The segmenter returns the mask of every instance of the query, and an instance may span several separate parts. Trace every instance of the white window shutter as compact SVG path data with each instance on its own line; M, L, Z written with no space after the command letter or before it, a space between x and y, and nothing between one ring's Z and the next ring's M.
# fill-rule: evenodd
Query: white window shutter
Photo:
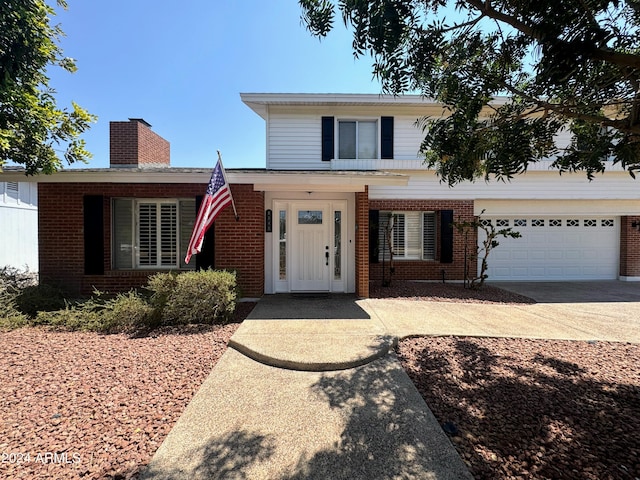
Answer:
M436 236L435 217L435 213L431 212L423 212L423 234L422 257L425 260L434 260L436 252Z
M141 266L153 266L157 265L157 251L158 247L157 243L157 205L154 203L140 203L138 206L138 264Z

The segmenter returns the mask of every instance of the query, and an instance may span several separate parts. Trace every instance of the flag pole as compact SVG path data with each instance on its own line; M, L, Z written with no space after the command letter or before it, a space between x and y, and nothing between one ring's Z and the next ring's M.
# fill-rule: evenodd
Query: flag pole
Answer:
M229 187L229 192L230 190L230 184L227 179L225 170L223 164L220 151L218 149L217 151L218 157L218 161L221 165L221 169L225 182ZM240 218L237 212L234 199L232 194L230 195L231 199L231 202L233 209L236 221L239 221Z

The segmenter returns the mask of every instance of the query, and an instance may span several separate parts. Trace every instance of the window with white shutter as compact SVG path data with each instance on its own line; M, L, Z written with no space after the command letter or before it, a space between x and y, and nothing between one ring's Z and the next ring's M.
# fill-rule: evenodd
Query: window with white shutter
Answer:
M195 199L164 199L160 200L116 198L112 203L113 233L112 237L113 251L113 265L114 269L149 268L161 269L172 268L194 269L195 261L188 265L183 262L195 218Z
M390 260L389 249L392 248L394 259L401 260L435 260L436 231L435 224L435 214L431 212L410 211L400 212L381 211L379 215L379 260ZM392 229L389 229L389 221L393 222Z

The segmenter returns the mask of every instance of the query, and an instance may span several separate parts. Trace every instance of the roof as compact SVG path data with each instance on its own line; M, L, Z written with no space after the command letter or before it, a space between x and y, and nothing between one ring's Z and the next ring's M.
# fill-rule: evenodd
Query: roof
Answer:
M241 100L259 115L266 119L267 106L272 105L323 106L372 106L395 105L428 106L437 106L442 104L436 100L419 95L401 95L397 96L378 94L355 94L333 93L240 93ZM491 104L505 104L510 97L495 97Z
M226 169L226 175L230 184L253 184L255 189L261 191L308 191L312 189L327 191L363 191L366 185L379 185L402 186L407 184L409 177L403 174L370 170L345 171L319 170L274 170L257 168L255 169ZM212 170L208 168L184 168L162 167L138 168L91 168L62 170L52 175L25 176L25 169L12 167L0 172L0 181L22 181L42 183L193 183L207 184Z

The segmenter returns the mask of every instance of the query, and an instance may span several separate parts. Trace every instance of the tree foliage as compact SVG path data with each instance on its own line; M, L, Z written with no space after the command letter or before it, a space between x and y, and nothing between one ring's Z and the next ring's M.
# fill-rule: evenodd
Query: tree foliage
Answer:
M56 103L54 90L49 87L48 68L58 67L73 73L76 69L73 59L64 57L59 42L63 33L59 26L51 25L50 20L56 13L44 0L3 0L0 5L0 170L8 162L24 165L27 174L51 173L61 168L63 162L57 152L61 150L63 159L69 164L79 161L85 161L90 157L80 136L96 118L73 102L71 109L60 109ZM57 0L58 6L66 8L64 0Z
M464 180L496 178L507 179L525 171L531 162L552 158L559 171L585 171L589 178L603 171L610 160L623 166L633 176L640 166L640 0L339 0L336 4L329 0L300 0L303 22L313 35L324 37L333 27L338 10L344 23L353 29L353 48L356 58L368 53L374 58L373 73L382 83L383 92L389 94L418 93L443 103L444 109L442 118L424 118L419 122L426 134L420 150L429 166L435 168L443 180L451 185ZM570 130L572 140L570 145L559 148L554 139L564 130Z

